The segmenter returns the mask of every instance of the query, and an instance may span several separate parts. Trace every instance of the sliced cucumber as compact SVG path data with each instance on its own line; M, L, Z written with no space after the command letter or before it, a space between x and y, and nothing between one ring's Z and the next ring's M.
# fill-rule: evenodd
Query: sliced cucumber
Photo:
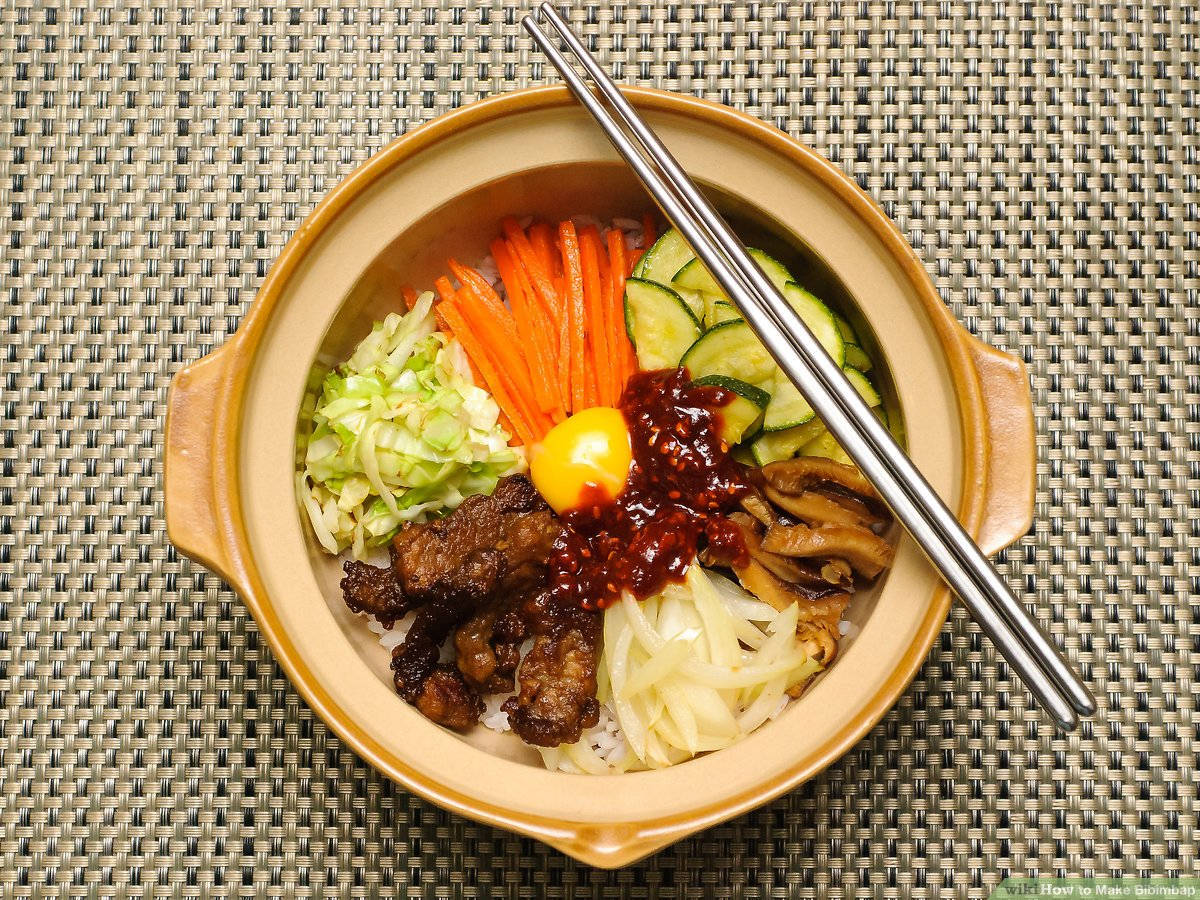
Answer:
M718 296L728 301L728 295L698 258L689 259L674 275L671 281L684 288ZM748 253L780 291L793 278L787 268L768 254L756 248L748 248Z
M724 322L739 320L743 317L733 304L722 300L717 300L707 306L705 318L706 327L711 328Z
M864 373L850 366L845 366L842 371L870 408L879 407L882 402L881 396Z
M792 428L812 420L815 414L808 402L783 371L777 368L773 378L770 401L765 412L763 426L764 432L774 432Z
M819 456L850 465L855 464L829 431L822 426L822 430L801 448L801 455L810 456ZM877 418L888 428L890 419L881 404L881 397L868 379L859 371L847 366L843 371L859 393L872 409Z
M860 346L854 343L846 342L845 347L845 364L864 372L869 371L872 367L872 362L870 358Z
M670 289L654 282L630 277L626 282L625 302L624 306L626 330L636 350L639 366L644 369L672 368L678 365L682 354L696 343L700 335L700 325L685 301Z
M828 353L840 367L845 364L845 344L838 329L833 314L828 307L812 294L793 282L788 282L783 289L783 293L789 302Z
M704 321L706 308L705 296L698 292L680 288L676 285L670 283L669 287L676 292L687 305L698 322L703 323Z
M799 452L804 456L814 456L826 458L848 465L854 464L850 457L844 451L830 432L826 430L803 446Z
M736 379L721 375L709 375L696 380L695 384L716 386L732 393L732 400L720 410L722 421L721 437L731 446L753 431L761 419L770 399L770 395L766 391Z
M695 255L682 235L673 228L667 230L642 256L635 269L635 276L669 286L674 275L688 260L692 259Z
M749 248L748 253L780 291L785 291L785 286L789 283L794 283L793 277L787 268L781 263L763 251L755 248Z
M835 312L833 314L840 333L847 344L859 344L859 340L855 331L848 321Z
M717 322L715 320L716 316L714 308L716 303L725 301L713 294L700 294L703 297L705 309L703 317L703 323L707 329Z
M681 267L674 275L672 279L673 284L689 290L693 290L728 300L727 295L703 264L699 258L692 258Z
M731 457L741 464L749 467L753 467L758 465L751 448L751 445L743 443L732 447L730 453Z
M719 324L705 332L683 355L680 364L688 367L691 376L696 379L711 375L725 375L761 388L769 384L777 365L745 321L737 320Z
M791 458L806 444L824 431L824 425L815 418L806 423L784 431L764 432L751 443L751 453L758 465L766 465L775 461Z

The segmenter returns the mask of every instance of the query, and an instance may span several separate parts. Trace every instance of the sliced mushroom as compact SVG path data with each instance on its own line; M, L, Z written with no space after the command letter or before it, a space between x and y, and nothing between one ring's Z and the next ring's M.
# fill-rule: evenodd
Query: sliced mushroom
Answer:
M830 558L824 562L820 571L822 578L831 584L840 586L849 589L853 584L852 568L846 560L837 558Z
M786 494L768 486L763 490L770 501L790 515L811 525L830 523L868 527L878 524L882 524L885 520L876 515L863 503L840 497L836 499L824 492L813 490L794 495Z
M871 579L891 564L894 554L892 546L867 528L837 524L824 524L817 527L775 525L769 528L761 543L763 551L788 557L839 557L847 560L854 570Z
M801 596L810 601L837 592L840 585L830 583L818 570L814 570L787 557L765 551L761 544L761 532L755 521L743 513L733 513L729 517L740 529L751 560L759 564L777 578L786 582Z
M839 485L856 494L876 500L880 498L872 485L857 468L820 457L798 457L771 463L762 469L763 476L768 485L781 493L794 495L803 493L813 486L828 483Z
M815 599L810 598L797 590L795 586L780 579L755 560L751 560L746 566L735 567L734 571L744 588L780 612L796 602L800 604L799 622L831 626L835 629L850 599L849 594L839 593Z
M775 512L759 492L751 490L740 500L742 508L765 526L769 527L777 522L777 517Z
M809 623L801 623L797 629L797 635L810 657L821 663L823 668L827 668L835 659L839 651L838 634L826 627ZM811 682L813 675L788 687L787 692L789 696L795 698L801 695Z

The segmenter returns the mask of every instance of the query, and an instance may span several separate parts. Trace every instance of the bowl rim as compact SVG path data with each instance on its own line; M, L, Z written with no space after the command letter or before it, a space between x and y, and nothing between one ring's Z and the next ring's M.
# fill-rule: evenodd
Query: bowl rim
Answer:
M216 496L228 499L212 511L225 538L228 560L198 557L230 579L249 608L281 667L312 710L356 753L378 771L440 807L479 821L533 836L586 862L610 867L634 861L686 835L744 813L809 780L845 754L891 709L915 676L947 618L951 596L943 585L935 589L912 643L881 689L815 752L772 779L705 806L663 818L594 825L505 810L449 788L391 756L358 723L346 716L301 658L275 614L249 550L250 544L242 513L237 449L247 385L254 356L291 276L329 225L375 182L405 160L467 129L514 114L576 104L565 87L548 85L499 94L451 111L394 140L342 179L304 219L272 265L239 329L225 347L229 352L224 410L213 422L213 486ZM989 448L985 438L985 402L979 373L971 359L970 337L944 305L920 259L894 223L842 169L777 128L738 110L691 96L642 87L621 88L640 109L691 116L740 133L814 176L866 225L899 266L932 323L955 381L963 443L962 492L958 516L972 535L978 533L985 507Z

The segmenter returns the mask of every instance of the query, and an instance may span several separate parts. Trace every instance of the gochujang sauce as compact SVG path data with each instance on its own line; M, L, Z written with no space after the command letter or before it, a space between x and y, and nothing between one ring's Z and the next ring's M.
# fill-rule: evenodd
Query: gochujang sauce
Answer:
M700 548L708 546L725 559L744 562L747 552L739 530L727 517L749 489L742 466L730 457L728 445L721 439L721 408L733 399L732 393L719 387L692 385L684 368L636 373L629 382L619 404L631 435L633 461L625 488L615 500L596 488L591 498L560 516L567 527L555 544L550 562L551 591L565 602L573 599L588 609L602 609L619 600L625 590L639 600L658 592L669 582L681 581Z

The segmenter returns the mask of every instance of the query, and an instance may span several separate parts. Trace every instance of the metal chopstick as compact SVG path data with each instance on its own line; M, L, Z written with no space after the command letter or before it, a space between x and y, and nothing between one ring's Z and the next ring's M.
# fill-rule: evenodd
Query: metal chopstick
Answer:
M530 15L522 22L578 98L737 305L747 321L851 457L856 462L1037 699L1064 729L1076 727L1078 714L1094 713L1095 700L944 504L869 409L804 324L745 251L744 247L639 116L549 2L538 10L580 62L617 115L619 124ZM638 140L640 150L621 127L622 122Z

